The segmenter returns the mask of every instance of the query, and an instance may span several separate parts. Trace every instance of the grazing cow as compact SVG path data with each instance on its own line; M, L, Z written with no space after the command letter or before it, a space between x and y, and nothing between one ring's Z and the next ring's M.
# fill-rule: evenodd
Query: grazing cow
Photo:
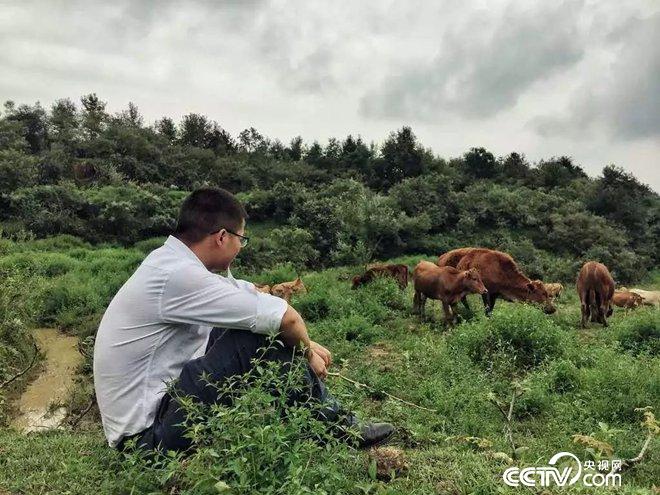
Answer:
M545 312L549 314L554 313L556 310L541 280L531 280L523 274L511 256L503 252L482 248L461 248L444 254L439 258L438 263L456 263L456 268L462 270L477 268L488 293L481 296L486 310L486 316L491 314L498 296L510 301L524 301L542 304ZM463 298L463 303L468 310L470 309L466 298Z
M450 266L456 268L458 264L465 255L472 251L476 249L480 249L482 248L466 247L452 250L445 253L438 258L437 265L440 266Z
M612 299L612 303L617 306L627 309L632 309L641 306L643 303L643 298L639 295L635 293L627 291L615 291Z
M451 325L457 317L455 305L470 293L487 294L487 290L482 281L478 271L473 268L464 271L448 266L440 267L428 261L420 261L413 271L413 280L415 292L413 302L413 310L423 316L427 297L428 298L442 301L446 324Z
M395 279L402 290L406 288L408 284L408 280L409 276L408 271L408 266L403 264L373 264L375 265L370 265L364 274L353 277L352 284L352 288L355 289L364 284L369 283L377 277L390 277Z
M660 291L650 291L639 289L631 289L629 291L641 296L644 305L655 306L660 306Z
M289 303L291 298L292 294L297 293L306 293L307 291L305 285L299 277L293 281L276 284L271 287L271 294L275 296L279 297L283 299Z
M545 283L544 285L549 296L554 299L555 298L559 298L563 290L564 289L562 284L558 283Z
M579 273L576 285L581 304L581 324L582 328L586 328L589 320L598 322L606 327L607 323L606 318L612 314L612 309L611 305L614 292L614 281L609 271L605 265L594 261L589 261L583 265Z
M271 292L271 287L270 285L260 284L253 284L255 285L255 289L260 292L270 294Z

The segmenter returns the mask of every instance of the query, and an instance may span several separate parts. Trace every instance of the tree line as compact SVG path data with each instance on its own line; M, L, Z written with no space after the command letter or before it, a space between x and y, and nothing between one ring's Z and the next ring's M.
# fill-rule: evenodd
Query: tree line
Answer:
M287 143L270 139L251 127L234 136L203 114L186 114L178 123L166 116L148 126L135 105L112 115L97 94L84 95L78 104L69 99L58 100L50 107L6 102L0 118L0 223L4 237L73 235L91 242L131 244L171 232L179 203L190 189L205 185L221 186L237 193L246 204L252 221L270 226L254 238L240 259L246 270L288 262L304 269L388 258L409 253L437 254L457 246L478 245L506 250L518 258L531 276L564 280L573 279L580 262L595 258L609 265L620 282L635 282L658 264L660 241L660 196L620 167L609 165L593 180L568 156L551 157L532 164L519 152L498 157L483 147L472 148L459 157L444 159L422 145L408 126L392 131L381 144L367 143L359 136L329 139L325 144L305 142L299 135Z

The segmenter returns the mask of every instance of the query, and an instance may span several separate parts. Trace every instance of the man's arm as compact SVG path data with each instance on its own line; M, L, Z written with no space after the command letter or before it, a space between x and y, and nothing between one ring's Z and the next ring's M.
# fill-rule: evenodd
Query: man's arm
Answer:
M288 307L282 318L279 336L282 341L287 345L294 347L302 345L306 350L306 357L312 369L320 378L324 379L327 375L327 365L329 365L329 357L325 358L314 350L316 344L310 340L304 321L298 312L293 307L289 306Z

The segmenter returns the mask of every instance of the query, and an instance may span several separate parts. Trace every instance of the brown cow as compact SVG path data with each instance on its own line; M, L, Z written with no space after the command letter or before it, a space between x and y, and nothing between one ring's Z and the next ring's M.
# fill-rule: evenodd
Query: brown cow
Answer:
M415 291L413 301L413 311L418 312L423 316L427 297L442 301L446 324L451 325L457 317L455 305L466 296L471 293L487 294L487 290L482 281L478 271L474 268L463 271L448 266L440 267L428 261L420 261L413 271L413 280Z
M614 281L609 271L605 265L594 261L589 261L583 265L579 273L576 284L577 290L581 303L581 324L582 328L586 328L589 320L599 322L606 327L607 323L606 318L612 314L612 309L611 305L614 292Z
M632 292L626 291L615 291L612 299L612 303L617 306L627 309L633 309L642 305L643 303L643 298L638 294Z
M466 247L452 250L445 253L438 258L437 265L440 266L450 266L456 268L458 264L465 255L472 251L476 249L480 249L482 248Z
M638 295L642 298L644 305L656 306L660 306L660 291L651 291L639 289L630 289L630 291Z
M352 280L352 288L355 289L364 284L369 283L378 277L390 277L395 279L402 290L406 288L408 284L408 280L409 276L408 271L408 266L403 264L375 264L369 266L365 273L361 275L356 275Z
M531 280L523 274L511 256L503 252L482 248L461 248L444 254L438 259L438 263L456 263L456 268L462 271L473 267L477 269L488 292L482 296L487 316L491 314L497 298L501 297L509 301L524 301L542 304L545 312L549 314L554 313L556 310L541 280ZM465 297L462 302L469 311L469 306Z
M307 289L299 276L293 281L276 284L271 287L271 294L275 296L279 297L283 299L289 303L291 298L292 294L297 293L306 293Z

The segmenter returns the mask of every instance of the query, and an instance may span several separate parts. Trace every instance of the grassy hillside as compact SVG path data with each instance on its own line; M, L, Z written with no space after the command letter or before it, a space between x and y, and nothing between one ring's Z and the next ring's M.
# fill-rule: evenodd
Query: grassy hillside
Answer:
M579 304L574 289L568 286L555 315L547 316L533 306L498 302L492 318L485 319L479 298L470 299L476 315L453 329L444 328L436 303L424 322L411 313L412 287L401 293L393 282L381 280L360 290L350 291L349 277L359 268L347 267L302 274L309 293L295 298L292 304L306 317L312 337L334 351L334 371L434 411L419 410L333 376L327 379L334 394L363 417L391 421L399 430L392 444L404 451L410 470L390 483L373 479L367 454L332 442L323 447L300 437L302 411L291 412L296 421L287 422L266 413L242 422L220 410L201 430L217 436L214 449L203 449L186 462L172 457L154 466L134 456L122 456L106 447L97 417L92 412L76 429L23 436L8 428L0 428L0 493L219 493L228 485L227 493L520 493L522 489L506 488L500 476L509 464L499 452L513 455L504 432L505 423L493 400L507 404L514 388L523 394L514 402L512 430L519 457L514 465L544 465L553 454L566 450L583 459L632 458L638 453L647 434L635 409L651 405L660 412L660 311L646 307L627 314L617 308L606 330L594 324L589 330L579 330ZM50 324L77 335L89 347L99 318L112 296L158 239L127 249L88 246L74 238L62 237L48 240L0 243L0 270L6 282L0 290L2 317L0 382L22 368L31 356L27 327ZM660 441L655 437L643 462L623 475L623 493L648 493L660 477ZM75 415L90 400L89 362L83 367L80 386L69 405ZM251 277L258 282L275 282L295 277L291 266L282 266ZM573 434L583 434L612 445L612 457L572 441ZM264 408L264 395L253 391L242 398L234 413ZM660 289L660 273L655 272L643 287ZM4 392L9 397L25 385L19 380ZM424 256L398 258L411 266ZM0 411L10 414L7 401L0 402ZM265 467L256 473L248 468L261 462Z

